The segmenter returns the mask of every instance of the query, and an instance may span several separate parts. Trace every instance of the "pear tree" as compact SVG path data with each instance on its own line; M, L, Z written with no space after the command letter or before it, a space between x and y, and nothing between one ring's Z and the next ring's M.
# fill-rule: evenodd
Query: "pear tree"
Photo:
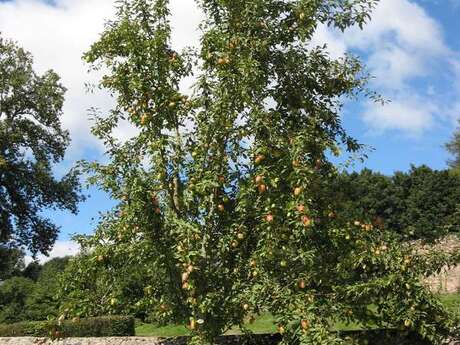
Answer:
M79 238L85 254L73 261L64 279L65 309L67 313L82 316L104 313L132 313L136 308L149 313L156 322L184 324L191 332L190 344L212 344L215 338L235 326L247 332L247 324L262 312L270 312L275 319L284 344L337 344L342 342L332 330L334 322L338 320L413 330L432 340L441 340L449 330L449 315L423 285L420 278L454 259L435 253L422 256L367 219L346 219L338 212L332 184L339 170L330 160L333 155L353 156L361 152L362 146L346 133L341 123L341 109L346 98L367 97L378 101L377 96L367 89L368 76L359 59L349 54L337 59L329 55L325 46L314 46L312 37L320 25L344 31L349 27L366 25L376 0L196 0L204 14L199 47L176 51L172 47L168 0L125 0L117 2L117 14L84 57L91 66L104 72L100 85L111 93L118 101L112 111L97 118L93 131L107 146L108 163L85 162L90 179L119 201L117 207L103 217L94 235ZM137 135L124 142L118 140L114 133L124 120L137 128ZM136 275L141 277L143 286L133 296L130 283ZM181 89L181 82L194 77L195 83L191 91Z

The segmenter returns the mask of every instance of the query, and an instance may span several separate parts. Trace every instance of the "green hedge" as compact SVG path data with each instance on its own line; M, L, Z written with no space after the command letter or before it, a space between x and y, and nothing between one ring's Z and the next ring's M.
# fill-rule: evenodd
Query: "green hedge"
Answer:
M133 317L123 316L106 316L100 317L81 319L70 321L64 321L60 325L55 321L26 322L4 325L0 325L0 337L24 337L22 336L39 337L63 338L70 337L99 337L122 336L135 336L135 321Z

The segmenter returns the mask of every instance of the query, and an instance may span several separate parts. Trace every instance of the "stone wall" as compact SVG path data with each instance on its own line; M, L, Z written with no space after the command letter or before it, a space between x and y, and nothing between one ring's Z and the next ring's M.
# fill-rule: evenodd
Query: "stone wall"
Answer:
M449 294L453 293L460 292L460 265L449 269L445 267L441 273L428 279L428 283L433 291L438 293L445 294Z
M426 280L432 291L444 294L460 292L460 264L459 266L448 268L450 267L445 267L441 273L437 275L431 277ZM455 236L448 236L435 247L449 253L452 253L460 250L460 240Z
M169 340L156 338L140 337L124 337L102 338L70 338L54 342L50 340L41 338L0 338L0 345L185 345L187 340L185 337ZM341 335L343 339L354 339L356 342L349 342L356 345L360 344L375 345L430 345L425 341L421 340L416 334L402 334L396 331L357 331L355 332L342 332ZM216 345L275 345L279 343L280 335L256 335L250 338L239 336L227 336L219 338L216 342ZM454 345L460 344L452 340L449 344Z
M21 337L16 338L0 338L0 345L157 345L162 344L160 340L156 338L125 337L103 338L70 338L58 341L53 341L46 339L41 338Z

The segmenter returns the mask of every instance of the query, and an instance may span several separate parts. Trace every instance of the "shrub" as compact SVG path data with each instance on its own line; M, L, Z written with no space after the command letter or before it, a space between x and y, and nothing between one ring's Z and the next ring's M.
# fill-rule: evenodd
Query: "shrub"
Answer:
M23 336L42 337L99 337L122 336L133 336L135 332L134 318L127 316L107 316L103 317L98 317L68 321L64 321L60 326L56 321L24 322L6 325L0 325L0 337L19 337Z

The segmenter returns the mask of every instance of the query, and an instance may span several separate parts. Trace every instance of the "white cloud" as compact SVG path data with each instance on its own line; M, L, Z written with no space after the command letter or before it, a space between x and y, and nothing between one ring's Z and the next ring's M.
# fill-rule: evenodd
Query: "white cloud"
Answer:
M93 94L86 93L84 86L86 82L96 82L98 77L95 73L87 74L87 67L81 59L82 55L98 37L102 31L106 20L113 18L115 10L114 6L115 0L56 0L53 7L40 0L17 0L10 2L0 2L0 30L4 36L18 41L21 46L28 50L34 55L35 67L39 73L53 68L62 78L62 82L68 89L64 109L63 126L70 130L73 142L69 156L80 159L84 149L93 149L102 150L102 144L91 135L87 111L91 107L97 107L104 111L108 109L113 105L113 101L106 93L100 92ZM175 29L173 40L174 46L180 49L187 45L192 45L198 42L199 33L196 29L202 15L196 7L194 0L172 0L172 11L173 15L172 24ZM122 139L126 139L135 132L129 125L125 125L116 132Z
M350 34L346 35L347 44L353 47L358 47L362 49L377 48L383 43L390 41L394 42L400 46L423 51L427 54L437 54L442 53L446 50L443 39L441 27L434 19L429 16L423 8L412 1L406 0L386 0L380 2L372 14L372 21L366 25L362 31L357 28Z
M373 83L391 90L403 88L408 80L412 77L426 75L427 72L422 63L408 50L389 44L388 45L380 47L376 53L374 53L369 57L367 65L375 79Z
M109 16L113 13L113 6L112 1L104 0L98 0L95 7L95 2L88 0L81 0L77 1L65 0L58 1L56 6L50 6L40 1L34 0L21 0L0 4L0 30L8 37L18 41L25 49L31 51L34 56L35 66L38 72L43 72L49 69L54 69L62 78L62 82L68 89L64 111L63 123L64 127L70 130L75 144L71 147L78 153L87 145L96 145L96 141L89 136L89 122L87 118L87 109L94 105L104 108L108 108L111 102L107 95L98 94L90 95L85 92L84 83L88 81L95 81L95 77L88 76L86 72L87 68L81 59L83 53L97 37L98 33L103 29L103 18Z
M81 250L78 244L72 241L57 241L55 244L48 257L41 254L37 256L37 260L42 264L54 258L58 257L73 256L77 254ZM32 256L26 256L25 261L26 265L33 261Z
M445 116L445 99L441 100L434 92L432 85L422 85L423 81L447 71L448 76L456 67L455 61L460 62L445 42L441 26L421 6L410 0L385 0L380 2L372 14L372 19L362 30L357 27L347 30L344 34L324 26L319 26L313 40L316 45L326 41L333 57L338 57L349 50L362 56L370 73L375 77L372 81L371 87L377 89L384 97L393 101L384 107L374 104L365 104L365 111L361 116L373 133L381 133L387 130L399 130L409 135L420 134L432 128L437 117ZM430 107L426 106L426 90L431 87L432 91L430 95ZM416 88L413 83L416 80L420 83ZM460 85L460 71L458 81Z
M405 0L386 0L380 2L372 15L372 20L362 31L355 27L343 37L348 49L355 50L363 53L367 58L367 65L370 71L375 77L371 86L377 88L385 97L393 101L384 107L380 107L376 105L367 106L363 118L371 129L381 133L386 130L400 130L410 135L420 134L432 128L439 117L445 116L442 111L446 108L445 99L436 98L432 93L428 101L425 91L430 85L423 86L423 78L430 78L439 76L439 70L450 70L454 68L451 49L445 43L441 26L420 6L413 1ZM412 84L416 79L420 84L416 87Z
M328 51L331 57L336 58L342 57L346 53L348 49L342 33L334 30L329 29L325 24L320 24L316 30L312 38L311 45L314 46L321 46L326 43Z
M402 130L411 135L419 135L425 130L429 129L433 124L436 112L436 106L417 97L409 97L403 98L395 99L383 106L370 102L366 104L363 115L363 119L370 129L374 132L380 133L387 130Z
M0 2L0 30L8 37L13 38L34 54L36 68L41 71L51 68L55 69L62 77L63 83L69 89L65 105L64 126L71 130L73 142L71 156L79 159L85 149L89 148L101 152L103 146L90 134L87 113L89 107L95 106L104 110L110 108L113 101L105 93L85 94L84 83L96 80L98 76L86 74L87 68L81 60L82 53L95 41L102 30L105 19L112 18L114 13L114 0L55 0L56 6L47 5L41 0L16 0L11 2ZM410 93L417 99L422 99L421 91L413 88L410 83L416 78L428 77L437 72L435 67L444 64L446 68L453 68L453 61L458 61L445 43L441 26L420 5L410 0L385 0L380 2L372 15L372 20L362 31L355 27L343 34L327 28L323 25L319 26L313 40L314 44L327 43L332 56L337 57L350 50L361 52L366 58L371 73L377 76L372 85L382 90L383 95L391 98L395 95ZM172 9L173 43L177 49L190 45L197 45L199 37L198 26L202 16L196 5L195 0L171 0ZM384 119L381 129L398 128L403 131L420 132L429 129L425 110L410 107L415 104L404 101L398 112L405 111L411 113L403 116L395 116L393 111L385 110L377 111L376 115ZM125 140L135 132L129 125L123 125L116 133ZM430 110L430 116L437 116L435 110ZM399 100L394 98L393 104L402 104ZM190 85L192 81L186 81L185 87ZM367 124L368 113L363 117ZM408 118L412 119L410 124Z

